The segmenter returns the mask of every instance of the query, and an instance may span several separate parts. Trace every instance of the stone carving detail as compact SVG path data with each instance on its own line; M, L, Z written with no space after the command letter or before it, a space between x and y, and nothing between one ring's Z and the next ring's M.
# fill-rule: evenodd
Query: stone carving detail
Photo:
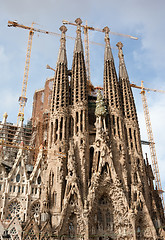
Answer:
M72 69L68 71L66 48L66 36L67 30L64 25L60 28L61 34L59 53L54 77L46 80L45 88L35 92L32 122L24 127L22 118L18 126L7 123L7 113L0 124L0 229L8 227L9 232L14 239L32 240L47 239L69 240L73 239L80 240L110 240L114 239L127 240L153 240L164 239L162 226L165 225L164 213L158 191L154 189L152 170L148 162L143 160L139 128L134 100L124 60L123 47L122 43L118 43L119 53L119 80L116 71L109 36L110 29L106 27L102 30L105 34L104 73L103 98L102 91L98 91L97 97L86 73L86 67L81 36L82 22L80 18L76 19L77 31L73 59ZM84 31L88 30L85 26Z

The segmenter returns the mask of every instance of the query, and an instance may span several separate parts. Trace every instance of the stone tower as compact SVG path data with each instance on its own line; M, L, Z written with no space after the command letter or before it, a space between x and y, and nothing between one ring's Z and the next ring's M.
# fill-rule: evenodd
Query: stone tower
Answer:
M87 83L86 71L81 33L81 26L82 22L79 17L76 21L77 27L75 45L73 55L72 70L68 69L66 51L66 26L60 26L61 34L60 47L52 89L51 106L46 105L44 113L44 108L40 109L36 97L34 102L38 112L33 112L33 116L43 116L43 118L33 121L31 140L28 148L24 144L23 125L17 130L13 139L13 144L17 144L18 150L15 154L15 159L12 166L7 167L6 162L10 162L10 154L3 159L6 148L1 148L0 169L0 185L1 229L7 229L13 239L36 240L56 239L61 240L112 240L116 239L149 240L163 239L165 219L160 197L153 183L154 177L147 158L143 159L139 127L135 104L124 59L122 42L117 43L119 60L119 78L117 74L109 38L110 29L106 26L103 30L105 34L104 71L103 90L93 94L89 93ZM3 130L7 123L5 119L0 129L0 136L7 138L7 132ZM42 95L45 91L45 102L48 102L46 91L42 89ZM21 144L18 144L18 136L21 136ZM41 96L39 91L36 96ZM45 116L48 116L45 124ZM38 137L41 130L42 134ZM35 146L35 154L33 152Z

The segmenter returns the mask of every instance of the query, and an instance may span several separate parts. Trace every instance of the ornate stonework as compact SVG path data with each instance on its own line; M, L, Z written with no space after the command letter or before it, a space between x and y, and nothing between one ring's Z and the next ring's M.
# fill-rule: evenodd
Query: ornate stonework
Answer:
M61 41L54 80L46 80L45 89L35 92L32 125L32 131L28 132L23 125L23 119L18 127L8 125L6 112L0 127L0 213L1 220L0 225L0 235L6 228L12 239L37 240L57 239L62 240L115 240L158 240L163 239L165 219L160 197L153 184L154 177L147 159L143 159L138 121L136 109L122 50L123 44L118 42L119 54L119 78L118 80L110 44L108 27L104 27L105 37L104 76L104 90L93 94L88 93L86 72L81 34L81 19L76 19L77 35L74 48L72 69L68 71L66 51L66 39L65 35L67 30L65 26L61 27ZM11 146L4 144L10 139ZM14 128L16 133L11 135ZM53 82L52 88L49 86Z

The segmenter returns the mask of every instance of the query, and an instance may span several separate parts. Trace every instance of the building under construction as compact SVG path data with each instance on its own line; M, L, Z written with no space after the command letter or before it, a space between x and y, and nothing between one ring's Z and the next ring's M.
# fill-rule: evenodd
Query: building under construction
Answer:
M135 104L124 59L121 41L117 43L119 60L119 73L117 74L110 44L108 27L104 27L105 40L103 90L95 92L90 91L89 84L87 77L81 33L81 19L76 19L77 33L73 55L72 69L68 69L66 49L66 26L61 26L61 43L54 77L46 80L44 88L35 92L34 97L32 119L24 126L22 116L17 126L7 122L7 113L4 114L0 127L0 232L1 238L31 240L48 239L69 240L73 239L80 240L110 240L114 239L131 240L157 240L164 239L165 222L163 205L159 190L154 187L154 175L147 158L143 158L139 127Z

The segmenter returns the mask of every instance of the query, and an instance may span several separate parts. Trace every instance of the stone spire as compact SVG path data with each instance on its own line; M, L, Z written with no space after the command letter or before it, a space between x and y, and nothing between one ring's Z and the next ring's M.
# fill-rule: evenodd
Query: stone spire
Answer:
M58 58L56 66L55 78L54 82L52 100L52 114L60 108L65 108L68 106L69 102L69 87L68 78L67 61L66 50L66 46L65 41L66 43L65 33L67 30L67 29L64 25L60 27L61 35L61 44L60 46Z
M130 84L128 75L124 60L123 49L122 51L123 44L120 42L119 42L115 45L117 46L119 50L118 54L119 60L119 83L121 91L121 94L123 106L124 116L128 119L136 120L137 122L137 117L135 105L133 96L132 91Z
M81 24L82 22L80 18L79 18L75 20L75 21L77 25L77 34L75 44L73 59L72 70L71 90L72 92L72 104L74 104L82 102L87 101L87 83L86 70L84 57L82 41L81 36Z
M105 26L103 30L105 33L105 41L106 45L104 55L104 61L110 60L109 61L113 60L112 49L111 51L110 41L109 34L110 30L106 25L106 28Z
M110 31L108 27L106 27L102 30L105 32L105 41L106 47L105 45L104 60L104 96L105 100L111 109L112 111L116 109L120 109L120 104L118 87L118 83L116 71L113 57L110 45L109 33Z
M60 39L61 44L60 46L59 53L58 57L57 64L62 63L66 64L67 66L67 62L66 49L66 39L65 34L67 30L67 29L65 25L63 25L59 28L61 32L61 41Z
M75 43L74 53L75 53L78 52L76 53L83 52L83 46L81 36L81 28L82 20L79 18L78 17L75 21L77 25L77 32L76 30L77 35Z

